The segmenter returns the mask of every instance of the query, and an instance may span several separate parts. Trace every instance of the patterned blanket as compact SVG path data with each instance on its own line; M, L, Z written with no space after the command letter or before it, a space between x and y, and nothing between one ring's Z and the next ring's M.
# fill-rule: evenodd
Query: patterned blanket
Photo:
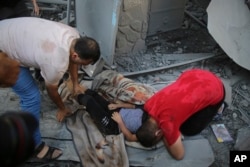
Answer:
M80 106L76 100L72 96L72 90L73 86L70 77L69 77L60 85L58 91L64 102L68 107L70 107L74 114L66 119L66 125L69 131L71 132L74 144L80 160L83 166L91 167L92 166L102 166L113 167L111 166L128 167L129 165L128 158L125 146L124 138L122 134L118 135L113 135L103 136L96 126L93 122L88 113L85 111L84 106ZM91 88L97 91L107 99L112 101L117 99L135 104L144 104L146 100L152 96L156 91L150 86L139 83L137 83L130 79L124 77L120 74L114 71L108 70L102 72L96 76L92 82ZM86 82L83 79L80 83L84 86ZM132 146L136 146L135 142ZM91 86L86 86L89 88Z
M101 93L102 96L111 101L114 100L118 100L118 99L122 101L134 104L139 104L137 105L143 104L157 91L152 87L148 85L136 82L130 79L125 77L121 74L115 71L109 70L105 70L96 76L93 81L92 85L92 89L97 91Z
M122 134L118 135L113 135L103 136L97 128L87 112L83 110L79 110L66 119L66 124L67 128L71 133L73 138L73 142L75 146L77 152L82 165L82 166L87 167L129 167L129 164L127 154L124 143L124 138Z

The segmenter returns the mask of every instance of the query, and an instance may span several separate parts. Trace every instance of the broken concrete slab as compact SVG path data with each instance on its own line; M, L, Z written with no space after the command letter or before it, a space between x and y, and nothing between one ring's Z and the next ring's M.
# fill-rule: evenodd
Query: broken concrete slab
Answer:
M138 75L160 71L184 65L189 64L211 58L216 56L215 54L211 53L185 53L183 54L165 54L161 56L153 55L148 55L151 57L149 58L153 60L154 64L156 63L154 66L158 66L159 67L153 68L152 69L153 65L149 66L152 68L147 68L145 70L141 70L139 71L133 70L133 72L121 72L125 77L129 77L133 76ZM157 65L157 61L160 60L160 61L164 60L165 59L164 63L165 62L167 62L166 60L174 61L175 62L169 65L166 65L160 62L158 62L158 65ZM138 65L134 67L138 69L139 64L144 61L142 59L142 58L145 59L145 57L141 57L141 59L137 59L140 61L137 61ZM119 60L122 61L122 59ZM124 63L126 61L125 59ZM121 64L123 63L118 63ZM144 54L143 56L145 56Z
M228 106L230 109L232 102L232 88L230 80L222 78L221 77L222 82L223 82L226 94L225 95L225 102L230 106Z
M208 17L208 29L210 33L221 47L228 55L231 58L238 64L243 67L249 70L250 68L250 49L249 45L250 35L250 12L247 6L243 0L239 1L240 0L212 0L209 5L207 9ZM225 9L222 11L221 9Z
M237 133L238 133L237 136L236 142L234 146L234 149L237 150L243 150L245 151L250 150L250 126L249 126L239 129Z

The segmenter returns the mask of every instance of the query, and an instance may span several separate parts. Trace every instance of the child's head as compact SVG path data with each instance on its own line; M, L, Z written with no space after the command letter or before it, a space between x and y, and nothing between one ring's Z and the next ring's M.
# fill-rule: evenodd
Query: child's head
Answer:
M157 122L151 117L145 121L137 131L136 134L138 141L145 147L151 147L161 140L162 136L162 132L159 128Z

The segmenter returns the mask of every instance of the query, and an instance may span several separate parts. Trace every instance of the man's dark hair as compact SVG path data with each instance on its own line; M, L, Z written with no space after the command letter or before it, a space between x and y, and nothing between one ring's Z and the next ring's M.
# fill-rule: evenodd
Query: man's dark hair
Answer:
M100 48L98 42L92 38L88 37L84 36L86 37L81 37L77 39L74 48L75 52L78 54L81 59L89 59L93 60L93 64L97 62L100 57Z
M157 138L155 134L155 133L158 129L158 128L157 124L152 123L150 120L151 119L147 119L137 131L136 134L136 136L138 140L141 144L142 145L145 147L151 147L156 144L157 140Z

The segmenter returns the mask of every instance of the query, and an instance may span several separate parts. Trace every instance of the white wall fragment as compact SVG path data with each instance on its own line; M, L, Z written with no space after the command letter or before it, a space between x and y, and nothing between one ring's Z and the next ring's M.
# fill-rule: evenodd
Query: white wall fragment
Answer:
M250 70L250 11L248 7L245 3L245 0L212 0L209 5L207 9L208 17L208 28L209 32L220 46L226 53L232 59L238 64L244 68Z

